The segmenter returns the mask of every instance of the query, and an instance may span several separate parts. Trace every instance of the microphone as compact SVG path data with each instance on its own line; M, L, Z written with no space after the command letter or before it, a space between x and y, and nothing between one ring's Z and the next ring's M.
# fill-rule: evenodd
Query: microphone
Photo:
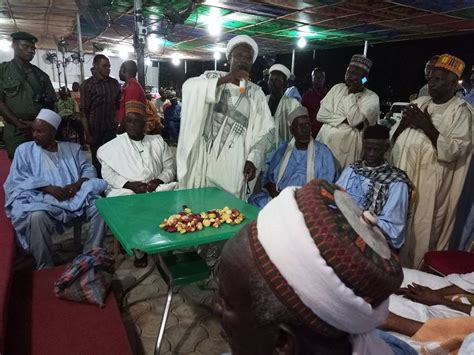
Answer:
M245 93L246 89L246 80L240 80L239 87L239 88L241 94Z

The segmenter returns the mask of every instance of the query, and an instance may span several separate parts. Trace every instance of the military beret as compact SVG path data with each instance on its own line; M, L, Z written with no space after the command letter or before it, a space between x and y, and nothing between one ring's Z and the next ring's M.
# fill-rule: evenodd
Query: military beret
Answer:
M13 40L22 40L35 44L38 40L36 37L26 32L14 32L16 33L12 33L11 36Z

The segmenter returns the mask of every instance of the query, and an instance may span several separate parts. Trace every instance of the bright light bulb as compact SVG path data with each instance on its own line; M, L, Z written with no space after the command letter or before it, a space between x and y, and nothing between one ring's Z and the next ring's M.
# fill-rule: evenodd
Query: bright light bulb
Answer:
M1 39L0 42L0 50L6 52L8 52L11 48L11 42L6 39Z
M148 48L151 51L158 51L160 44L160 38L155 34L151 34L153 35L148 36L147 40Z
M299 48L304 48L306 46L307 42L307 41L304 37L300 37L297 43L297 44Z
M145 65L147 66L151 66L152 64L152 60L150 58L146 58L145 61Z
M119 50L119 56L120 58L126 60L124 59L128 59L129 54L128 52L123 50Z
M214 52L214 53L213 55L215 60L217 61L221 59L221 53L219 52Z
M221 32L222 28L222 27L220 23L217 19L213 19L215 20L209 22L208 27L208 31L211 36L219 36Z
M152 25L151 28L152 31L156 31L157 30L157 26L156 25Z
M176 53L172 55L172 64L176 66L180 65L181 60L179 54Z

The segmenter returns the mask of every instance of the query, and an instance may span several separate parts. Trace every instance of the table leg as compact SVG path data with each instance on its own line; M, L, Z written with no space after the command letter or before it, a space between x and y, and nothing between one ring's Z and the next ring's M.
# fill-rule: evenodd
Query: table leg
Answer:
M122 292L120 300L120 304L122 308L125 308L125 300L126 300L125 296L132 290L148 277L150 275L151 275L155 267L155 263L151 263L151 265L149 266L147 271L136 280L133 284L129 286L125 289Z
M164 335L164 333L166 326L167 320L169 313L172 299L173 291L172 287L173 286L169 285L166 302L164 312L162 318L158 335L155 346L155 355L159 355L160 354L160 350Z

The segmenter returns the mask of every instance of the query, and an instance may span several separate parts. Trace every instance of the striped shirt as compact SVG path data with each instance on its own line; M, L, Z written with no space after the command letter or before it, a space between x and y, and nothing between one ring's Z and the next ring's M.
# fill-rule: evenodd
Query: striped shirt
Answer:
M89 79L85 80L81 86L81 109L88 122L91 134L102 132L109 130L113 130L117 129L116 110L117 110L121 91L120 85L116 79L110 77L103 79L100 78L96 75L92 75Z

